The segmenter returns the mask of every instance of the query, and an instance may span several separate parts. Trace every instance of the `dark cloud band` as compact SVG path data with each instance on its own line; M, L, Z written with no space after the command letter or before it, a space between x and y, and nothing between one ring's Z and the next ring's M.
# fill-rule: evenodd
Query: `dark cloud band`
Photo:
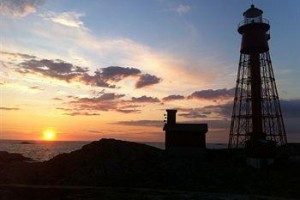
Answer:
M217 100L224 99L233 98L235 93L235 88L227 89L223 88L225 89L220 89L214 90L210 89L206 90L202 90L193 92L192 94L187 97L190 99L196 99L213 100Z
M58 59L54 60L44 59L39 60L35 56L31 56L26 54L12 53L4 52L12 56L20 56L25 60L19 64L16 70L17 72L25 74L29 73L38 74L47 77L68 82L73 82L75 81L80 82L86 85L109 88L116 88L116 85L112 84L124 79L128 77L136 77L137 79L135 84L135 88L141 88L157 84L162 80L154 75L147 74L143 74L139 69L133 67L129 67L111 66L105 68L101 68L95 71L93 75L90 74L88 69L84 67L74 65L63 61Z

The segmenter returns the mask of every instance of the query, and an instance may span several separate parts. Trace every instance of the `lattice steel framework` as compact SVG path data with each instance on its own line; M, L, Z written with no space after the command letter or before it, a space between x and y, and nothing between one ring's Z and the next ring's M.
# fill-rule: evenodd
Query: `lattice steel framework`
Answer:
M270 39L268 21L261 17L262 11L253 6L244 13L245 18L240 25L238 31L243 35L236 87L232 116L229 141L229 148L243 148L246 142L250 140L254 141L265 140L275 141L279 145L287 144L285 129L277 90L267 41Z

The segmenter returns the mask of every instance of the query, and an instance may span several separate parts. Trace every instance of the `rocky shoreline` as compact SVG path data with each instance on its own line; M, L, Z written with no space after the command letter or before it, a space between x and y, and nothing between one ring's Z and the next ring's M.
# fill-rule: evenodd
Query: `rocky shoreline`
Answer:
M15 195L15 185L40 186L33 191L40 191L43 186L56 186L63 187L58 191L69 191L64 187L100 187L100 192L96 190L91 191L91 199L98 195L103 194L103 188L147 188L156 191L185 191L189 193L202 193L233 194L241 195L239 199L246 199L250 196L267 196L271 198L300 198L300 174L299 176L300 162L297 158L299 145L294 145L280 149L275 164L267 169L259 170L251 168L246 165L244 153L240 150L208 150L198 157L178 156L171 155L160 149L142 144L109 139L104 139L85 145L79 150L59 155L48 161L42 162L33 162L29 159L19 155L0 152L0 191L6 199L5 195ZM147 192L140 192L144 199L156 199L147 197ZM86 199L77 194L77 197L67 199ZM112 194L103 199L114 199ZM53 199L64 199L63 196ZM159 199L167 199L168 195ZM134 199L134 197L122 199ZM49 187L48 191L54 190ZM30 190L27 188L22 192ZM34 192L27 193L34 194Z

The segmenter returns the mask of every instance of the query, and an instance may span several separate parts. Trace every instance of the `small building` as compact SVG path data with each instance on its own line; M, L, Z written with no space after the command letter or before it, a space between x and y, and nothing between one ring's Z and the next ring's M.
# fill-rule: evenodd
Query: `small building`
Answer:
M197 124L181 123L177 123L176 120L176 114L177 110L166 110L167 112L167 119L163 129L165 132L165 146L166 150L179 149L205 149L206 147L206 134L208 130L208 128L207 124Z

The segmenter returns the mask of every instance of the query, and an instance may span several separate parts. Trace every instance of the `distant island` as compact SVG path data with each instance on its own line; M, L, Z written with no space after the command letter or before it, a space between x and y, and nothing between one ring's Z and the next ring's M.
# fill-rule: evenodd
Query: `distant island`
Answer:
M23 141L18 144L35 144L32 142L27 141Z
M198 155L176 155L160 149L143 144L110 139L102 139L86 145L80 149L69 153L61 154L46 162L35 162L18 154L12 154L5 152L0 152L0 196L7 199L21 199L17 197L32 199L62 199L62 197L70 197L64 199L80 199L102 197L101 199L143 199L184 199L247 199L249 195L256 199L269 199L300 198L300 192L299 188L300 182L300 161L299 156L300 144L292 144L279 148L275 164L266 169L258 170L246 165L243 149L233 150L221 149L208 149Z

